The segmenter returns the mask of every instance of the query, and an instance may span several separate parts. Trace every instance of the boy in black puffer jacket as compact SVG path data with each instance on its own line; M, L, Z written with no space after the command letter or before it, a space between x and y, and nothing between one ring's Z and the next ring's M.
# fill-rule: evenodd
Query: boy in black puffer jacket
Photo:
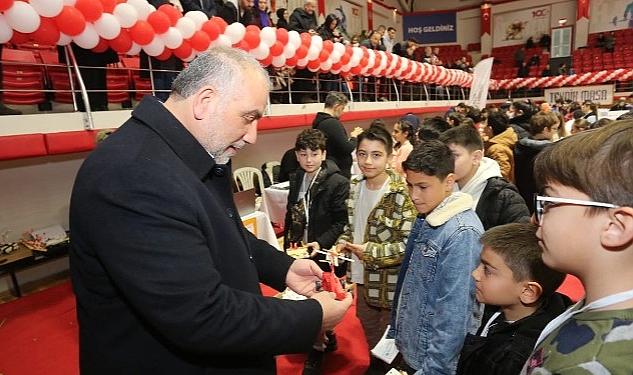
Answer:
M543 265L534 225L525 223L515 223L496 227L485 232L481 238L484 248L481 254L481 264L472 274L476 284L476 297L479 302L487 304L481 326L475 335L467 335L460 357L457 375L514 375L519 374L541 332L550 321L565 311L572 302L565 296L555 292L566 276Z

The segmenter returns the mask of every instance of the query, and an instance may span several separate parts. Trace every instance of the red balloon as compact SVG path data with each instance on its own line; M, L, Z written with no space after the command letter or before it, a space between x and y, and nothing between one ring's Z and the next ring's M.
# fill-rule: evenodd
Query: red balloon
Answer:
M218 27L220 31L220 33L224 33L225 30L228 25L225 20L219 17L215 16L214 15L211 19L211 21L215 23Z
M259 30L256 31L250 30L249 31L247 26L247 30L244 36L243 40L250 48L248 49L253 49L258 47L260 43L260 35Z
M296 55L290 58L286 59L285 65L291 67L293 67L297 65L298 59Z
M0 0L0 11L5 11L9 9L13 6L14 0Z
M314 70L319 68L321 63L321 61L317 59L315 60L309 61L308 66L307 64L308 68L309 68Z
M328 52L329 53L331 53L334 47L334 44L329 40L325 40L324 42L323 40L323 45L322 49Z
M171 25L170 19L168 15L161 11L155 11L150 14L147 19L147 22L153 27L154 31L158 34L162 34L168 31L168 30Z
M52 18L42 17L40 19L40 25L38 29L34 32L30 34L35 42L44 45L56 45L57 41L59 40L60 34L55 22Z
M274 45L270 47L270 55L272 55L274 57L281 55L283 52L284 47L278 40Z
M358 65L359 66L363 68L367 66L368 62L368 59L366 57L362 57Z
M212 20L208 20L202 25L201 30L205 32L209 37L211 41L213 41L218 38L219 34L221 33L220 28L217 24L217 23Z
M254 25L247 25L245 29L245 33L250 33L248 32L254 33L260 34L260 29L258 26Z
M322 50L318 57L318 58L321 62L325 62L330 56L330 53L328 51L324 50Z
M99 19L103 12L103 6L101 2L97 0L77 0L74 6L84 15L85 19L89 22L93 22Z
M179 58L183 60L187 58L191 55L192 51L192 48L189 42L185 40L183 40L182 44L177 48L173 50L174 55Z
M341 57L340 61L342 65L347 65L349 62L351 58L351 55L346 52L341 56Z
M13 44L23 44L28 42L29 40L29 34L22 33L14 30L13 33L12 37L9 41Z
M55 20L58 30L70 36L75 36L81 33L85 28L86 24L86 20L83 14L78 10L74 7L68 6L64 6L62 11L59 15L55 17Z
M151 25L146 21L138 20L129 30L133 41L140 45L146 45L150 43L153 39L155 33Z
M277 28L276 31L276 37L277 41L281 42L284 46L287 44L288 40L288 32L286 29L282 28Z
M109 47L109 45L107 41L102 38L100 38L99 43L93 48L91 50L96 53L101 53L106 51Z
M333 70L339 70L341 69L343 64L340 62L333 64L331 68Z
M243 40L233 45L233 47L241 49L245 51L249 51L251 49L248 43L247 43Z
M161 61L164 61L168 59L172 56L172 50L165 48L163 52L159 55L155 57L157 59Z
M301 33L300 36L301 37L302 45L308 48L310 47L311 39L311 38L310 34L306 33Z
M359 75L361 72L362 68L359 66L358 66L351 68L350 71L353 75Z
M125 53L131 49L132 45L132 39L129 34L127 30L122 29L120 33L117 37L110 41L110 45L112 49L119 53Z
M259 60L260 64L261 65L265 67L270 65L272 62L273 57L272 56L270 53L265 59L261 60Z
M182 15L178 9L177 9L173 6L169 4L163 4L157 9L160 11L164 13L169 17L171 24L171 26L175 26L177 22L182 16Z
M117 1L115 0L100 0L101 3L103 8L103 11L107 13L113 13L114 9L117 4Z
M295 55L298 59L302 59L306 57L308 53L308 49L306 46L302 45L296 50Z
M211 41L209 37L205 32L201 31L196 31L189 41L191 45L195 50L199 51L203 51L207 50L209 46Z
M369 55L368 50L365 46L361 46L361 49L363 54L363 58L369 58Z

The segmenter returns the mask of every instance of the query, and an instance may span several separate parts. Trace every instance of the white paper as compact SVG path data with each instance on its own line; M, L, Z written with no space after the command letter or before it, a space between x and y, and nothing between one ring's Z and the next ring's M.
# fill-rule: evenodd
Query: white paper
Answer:
M386 363L391 364L398 354L399 352L395 344L395 339L388 339L387 334L391 326L387 326L386 330L380 340L376 345L371 351L372 355L380 359Z
M400 371L393 368L389 370L386 374L387 375L400 375L404 374Z
M35 238L37 236L41 237L43 242L48 246L54 245L61 242L65 241L68 237L65 231L61 225L53 225L48 227L36 230L31 232L31 235Z

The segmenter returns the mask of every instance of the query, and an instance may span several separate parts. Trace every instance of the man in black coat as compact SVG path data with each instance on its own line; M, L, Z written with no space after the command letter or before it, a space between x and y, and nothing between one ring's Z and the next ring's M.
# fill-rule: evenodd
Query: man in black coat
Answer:
M268 90L267 75L255 60L239 49L215 48L195 59L176 79L170 98L163 104L152 97L146 97L132 113L132 118L97 148L85 161L77 175L70 203L70 225L71 233L70 270L77 301L80 341L80 367L82 374L271 374L275 372L274 354L308 351L320 331L334 328L351 304L351 297L336 302L328 293L314 293L315 281L322 275L319 266L311 260L295 260L255 237L244 228L232 199L230 158L238 149L255 142L257 123L266 105ZM262 297L259 282L281 289L286 286L312 298L298 302Z
M351 138L348 138L346 131L339 119L348 104L348 100L346 96L339 92L331 92L326 96L323 112L318 112L312 124L312 128L320 130L327 136L327 159L334 161L339 168L342 175L349 179L351 178L351 169L353 161L351 153L356 149L356 136L362 132L362 128L358 127L353 130L351 134Z
M290 30L294 30L300 33L307 32L311 34L316 34L317 24L317 20L315 12L316 6L316 2L313 0L305 0L303 8L296 8L292 13L289 19L289 26Z

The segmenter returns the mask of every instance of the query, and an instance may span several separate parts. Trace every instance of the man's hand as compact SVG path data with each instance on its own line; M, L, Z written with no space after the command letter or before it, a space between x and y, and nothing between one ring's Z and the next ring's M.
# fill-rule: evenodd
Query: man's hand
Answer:
M355 127L351 132L351 137L356 137L362 133L364 129L360 127Z
M351 305L353 300L351 293L347 293L345 299L338 301L335 298L333 293L327 292L320 292L313 295L312 298L316 300L321 304L323 314L321 331L332 330L340 322Z
M314 258L318 253L314 250L320 250L320 246L318 242L314 241L316 242L312 242L308 243L305 245L308 249L309 254L310 258Z
M323 272L319 266L313 261L309 259L297 259L291 265L286 276L286 284L290 289L299 294L309 297L315 294L316 285L315 282L321 280Z

